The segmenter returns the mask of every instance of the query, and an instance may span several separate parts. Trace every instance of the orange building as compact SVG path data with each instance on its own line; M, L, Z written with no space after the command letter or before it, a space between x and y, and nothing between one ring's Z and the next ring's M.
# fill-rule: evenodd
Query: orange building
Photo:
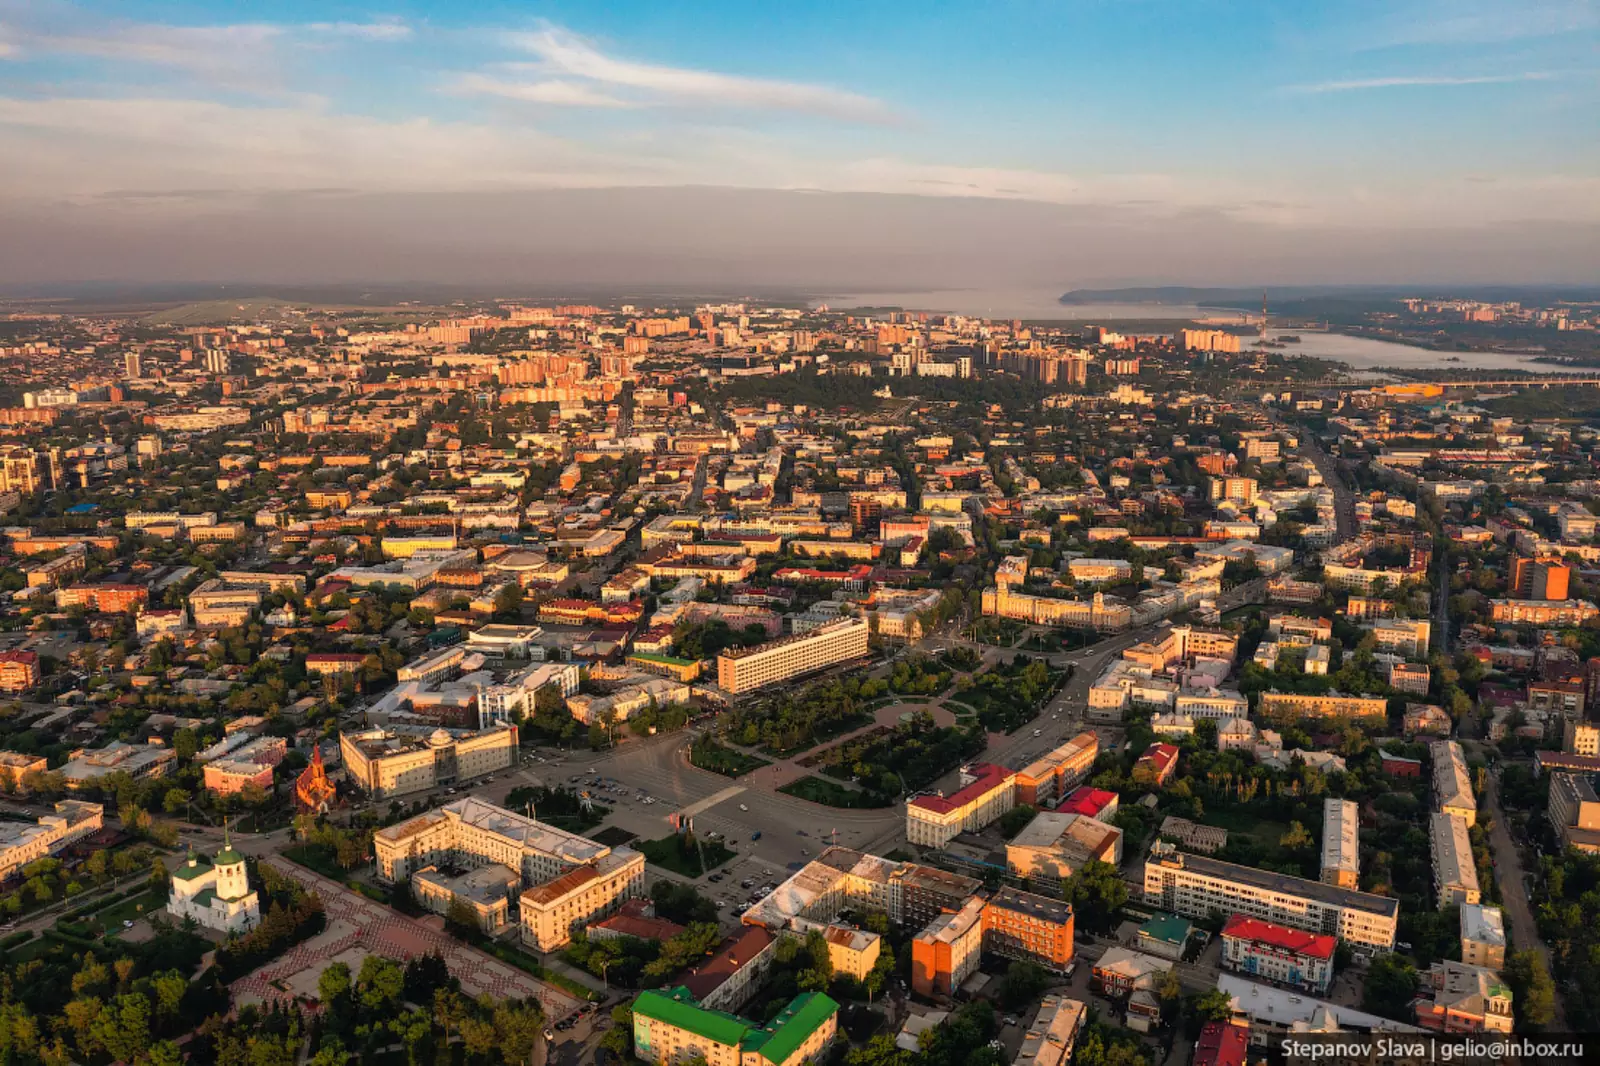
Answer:
M100 584L96 585L74 585L57 591L57 606L62 607L81 606L87 609L111 613L124 613L148 603L148 589L139 585Z
M1074 915L1071 905L1060 900L1003 886L994 892L984 907L984 949L994 955L1033 962L1053 972L1064 972L1074 957Z

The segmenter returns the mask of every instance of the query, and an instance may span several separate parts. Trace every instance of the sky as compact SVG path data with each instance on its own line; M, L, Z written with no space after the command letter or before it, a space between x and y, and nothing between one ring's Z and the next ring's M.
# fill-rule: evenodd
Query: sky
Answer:
M0 0L0 234L0 286L96 280L583 282L905 287L1300 282L1600 282L1600 0L1016 0L758 4L722 2L312 3Z

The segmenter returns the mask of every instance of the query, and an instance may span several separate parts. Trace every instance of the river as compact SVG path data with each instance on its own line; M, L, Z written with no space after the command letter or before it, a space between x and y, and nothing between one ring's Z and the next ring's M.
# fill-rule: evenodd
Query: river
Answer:
M1190 321L1229 318L1228 309L1204 308L1192 304L1118 303L1069 305L1059 303L1060 290L1007 290L957 289L913 292L862 292L831 297L824 302L835 311L852 307L889 307L997 319L1023 319L1108 324L1124 321L1152 322L1157 320ZM1536 361L1533 356L1498 352L1454 352L1455 362L1448 361L1452 355L1407 344L1327 332L1269 330L1269 337L1286 331L1302 338L1300 343L1273 350L1282 355L1301 355L1345 363L1351 370L1370 370L1382 367L1444 371L1478 370L1489 371L1517 370L1544 374L1564 372L1565 368Z

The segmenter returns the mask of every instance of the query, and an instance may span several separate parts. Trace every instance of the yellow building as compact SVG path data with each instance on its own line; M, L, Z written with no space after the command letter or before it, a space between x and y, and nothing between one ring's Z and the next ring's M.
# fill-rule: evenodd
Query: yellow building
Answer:
M518 747L517 728L511 724L478 731L440 728L430 731L393 728L341 734L340 745L344 766L352 781L377 800L477 778L515 765Z
M924 847L942 848L962 832L976 832L993 822L1016 805L1016 773L993 764L979 763L962 769L960 777L963 786L949 796L920 796L908 802L906 808L908 843Z
M773 641L753 648L723 652L718 658L718 682L721 688L734 696L864 656L868 653L869 623L863 618L850 618L826 624L802 635Z

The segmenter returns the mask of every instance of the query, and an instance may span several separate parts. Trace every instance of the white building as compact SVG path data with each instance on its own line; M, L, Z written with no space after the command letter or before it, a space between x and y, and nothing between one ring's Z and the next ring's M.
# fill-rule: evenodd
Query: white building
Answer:
M260 918L257 893L249 887L244 856L233 849L225 834L225 847L209 862L191 852L186 863L173 871L167 910L178 920L192 918L198 925L224 933L242 933L258 925Z

